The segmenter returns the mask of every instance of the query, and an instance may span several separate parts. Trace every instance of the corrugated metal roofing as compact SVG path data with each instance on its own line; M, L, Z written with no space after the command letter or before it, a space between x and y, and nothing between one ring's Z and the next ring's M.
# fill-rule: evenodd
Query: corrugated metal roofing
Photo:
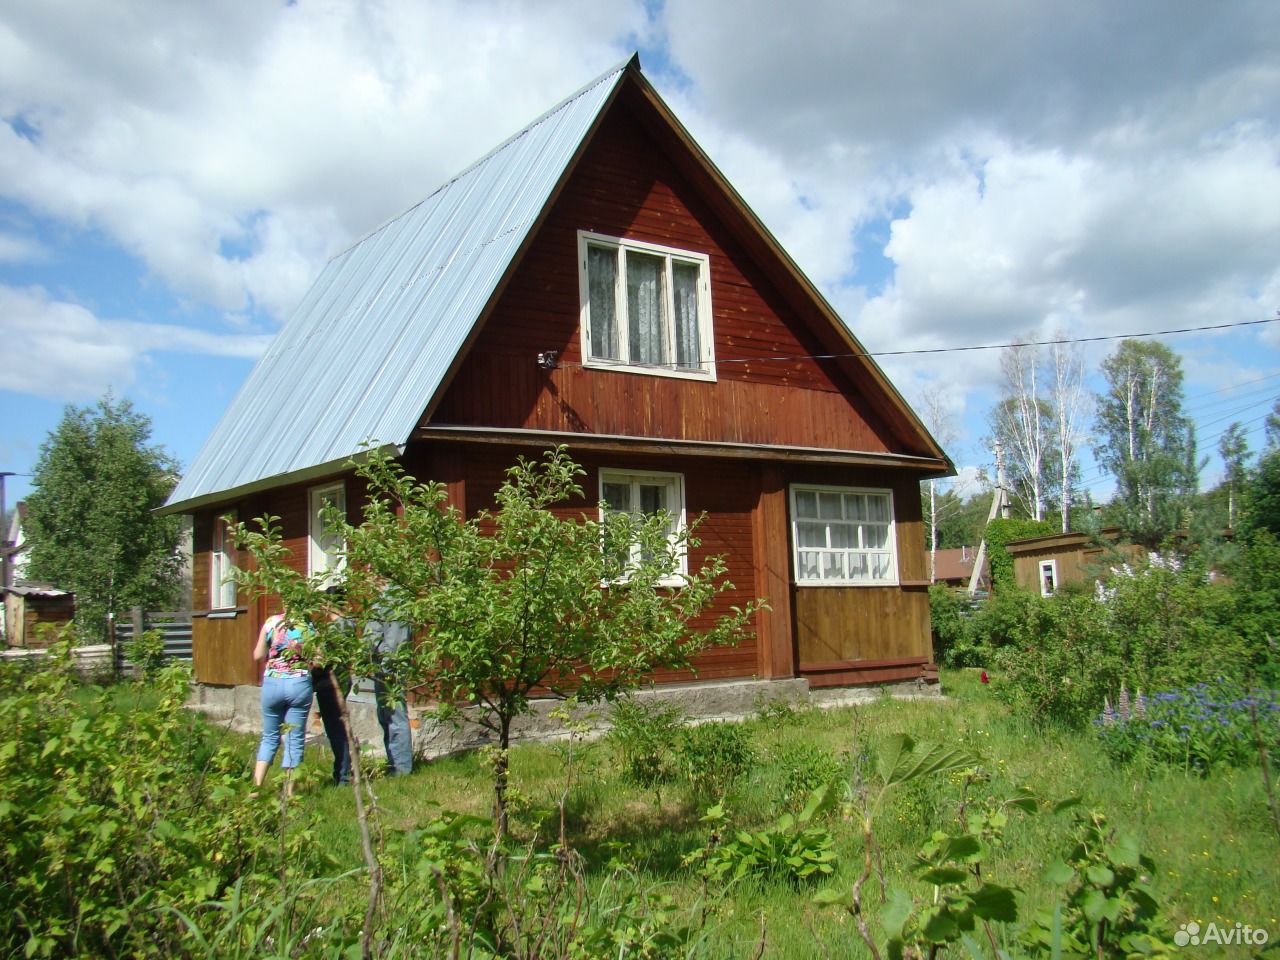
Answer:
M422 201L333 258L253 370L165 505L166 513L189 509L274 478L302 477L326 465L339 466L371 441L403 447L559 180L631 61L612 69L562 102Z

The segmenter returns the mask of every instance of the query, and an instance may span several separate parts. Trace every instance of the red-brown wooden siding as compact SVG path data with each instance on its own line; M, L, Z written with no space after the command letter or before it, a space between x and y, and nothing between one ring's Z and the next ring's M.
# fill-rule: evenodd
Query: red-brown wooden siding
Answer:
M833 336L822 339L806 328L695 191L624 108L609 114L430 420L435 423L828 448L883 452L902 448L834 360L765 360L772 357L804 357L840 349ZM717 383L580 367L578 230L637 239L710 255L712 317ZM558 350L563 366L551 372L537 368L534 356L546 350Z
M705 511L707 515L696 533L702 544L690 552L689 569L699 569L710 555L724 555L727 567L726 576L735 586L719 595L713 606L690 626L695 630L707 629L733 606L743 607L756 597L752 560L752 511L755 501L757 481L753 478L754 467L747 464L630 457L591 457L574 454L588 472L581 480L585 498L556 507L556 514L566 518L594 515L599 497L599 469L604 468L633 469L679 473L684 477L687 518L691 520ZM469 516L494 505L494 495L503 480L504 472L524 450L471 446L462 454L466 464L466 505ZM705 680L755 676L758 671L758 652L754 634L738 646L709 648L695 660L696 675L689 671L657 671L652 678L657 682L698 679Z

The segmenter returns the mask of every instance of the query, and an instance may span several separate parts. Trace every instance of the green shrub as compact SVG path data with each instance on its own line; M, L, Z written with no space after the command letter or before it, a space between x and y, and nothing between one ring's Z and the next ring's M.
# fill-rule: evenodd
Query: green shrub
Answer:
M950 666L971 665L957 662L957 654L960 660L968 660L967 653L972 644L971 638L969 610L956 591L940 584L932 584L928 590L930 609L931 629L935 662Z
M699 863L704 877L720 883L749 877L766 882L782 880L795 884L808 880L816 880L832 874L837 857L832 836L828 828L811 825L814 820L833 806L835 794L831 786L823 786L809 795L803 809L797 815L785 814L773 825L757 831L734 830L722 804L718 804L707 811L701 822L710 827L711 839L708 845L688 855L686 863Z
M983 538L987 546L987 554L993 590L997 592L1016 585L1013 560L1004 545L1010 541L1056 533L1058 529L1053 521L1010 518L998 518L989 522L984 531Z
M125 658L135 666L137 679L145 681L153 679L165 665L165 647L163 631L155 629L145 631L129 639L125 645Z
M173 910L189 912L227 893L238 880L257 897L290 876L309 876L324 859L308 830L304 807L282 809L272 796L251 800L244 757L214 744L211 735L184 709L189 680L184 666L167 667L157 677L146 708L122 709L116 701L122 688L85 687L75 674L69 641L51 648L46 669L0 673L0 725L7 733L0 747L0 844L8 871L0 890L0 914L12 918L0 934L0 954L112 956L176 955L184 934Z
M738 778L750 768L755 758L748 734L740 724L715 722L685 728L679 753L686 777L700 797L723 796Z
M777 753L776 764L780 772L783 802L787 807L798 809L813 792L822 787L836 784L848 777L848 765L830 751L815 744L806 742L783 748Z
M614 703L611 715L611 728L606 738L617 748L624 780L649 789L675 780L680 772L679 751L685 716L676 706L656 701L647 702L633 698L623 698Z

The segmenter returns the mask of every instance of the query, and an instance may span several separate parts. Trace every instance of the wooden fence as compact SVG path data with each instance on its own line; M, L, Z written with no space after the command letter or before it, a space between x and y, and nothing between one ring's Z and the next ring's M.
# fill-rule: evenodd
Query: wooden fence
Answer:
M191 611L144 612L139 608L132 608L129 620L117 621L114 626L115 669L121 673L132 673L134 666L126 657L126 645L136 636L148 630L160 630L164 640L164 655L167 660L182 660L190 662L192 658L192 625Z

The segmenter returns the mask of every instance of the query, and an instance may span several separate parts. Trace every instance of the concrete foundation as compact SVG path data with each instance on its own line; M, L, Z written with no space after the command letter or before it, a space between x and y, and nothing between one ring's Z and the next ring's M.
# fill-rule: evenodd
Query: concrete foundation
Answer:
M743 680L669 684L639 689L632 694L636 699L665 701L675 706L695 722L748 719L768 704L783 703L796 707L830 708L874 702L881 697L941 699L940 685L909 682L872 687L810 689L807 679ZM426 760L480 747L495 741L494 735L474 721L474 707L463 710L457 723L440 722L422 709L409 707L416 757ZM260 687L254 686L219 687L195 684L188 706L235 731L255 734L261 731ZM563 705L558 699L534 700L532 712L513 723L513 742L535 742L562 739L568 735L561 720L550 715ZM372 694L356 693L349 700L349 711L360 743L381 757L382 741ZM573 717L589 726L589 736L599 736L609 729L609 703L580 706ZM307 738L324 737L317 715L313 712Z

